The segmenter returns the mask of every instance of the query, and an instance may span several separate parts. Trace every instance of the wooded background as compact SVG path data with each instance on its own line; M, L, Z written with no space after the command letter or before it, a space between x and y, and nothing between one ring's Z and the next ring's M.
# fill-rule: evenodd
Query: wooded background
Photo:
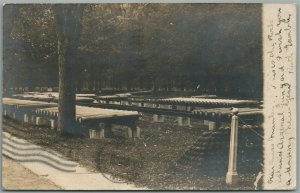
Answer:
M262 59L262 43L261 4L87 4L84 9L82 20L82 31L79 41L76 63L73 67L77 90L93 91L110 88L121 89L186 90L194 90L209 94L213 93L225 96L261 97L263 84ZM4 89L15 87L27 87L30 91L37 87L58 87L58 61L56 25L52 4L26 4L12 5L4 5L3 25L3 77Z

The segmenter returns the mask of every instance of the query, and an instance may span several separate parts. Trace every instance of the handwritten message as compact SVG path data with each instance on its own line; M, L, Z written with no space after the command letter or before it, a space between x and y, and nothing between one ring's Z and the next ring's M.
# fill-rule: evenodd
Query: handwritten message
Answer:
M264 65L264 115L265 119L264 126L265 131L264 138L264 189L274 190L295 189L296 187L296 110L296 9L295 5L287 4L263 4L263 35L264 59L263 57Z

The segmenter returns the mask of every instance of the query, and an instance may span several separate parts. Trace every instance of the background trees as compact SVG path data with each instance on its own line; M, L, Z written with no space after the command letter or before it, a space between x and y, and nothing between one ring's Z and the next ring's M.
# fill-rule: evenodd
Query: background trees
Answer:
M82 21L82 33L78 47L76 68L78 72L76 85L78 90L88 90L92 91L105 88L128 89L185 90L190 89L205 93L215 93L222 96L262 96L262 74L261 5L257 4L157 4L88 4L84 11ZM57 37L55 31L54 13L52 7L48 5L14 5L21 12L12 22L8 17L4 17L4 29L8 29L9 23L13 22L13 26L12 31L9 35L13 41L5 45L6 48L11 48L9 57L4 57L4 68L12 70L5 73L10 74L14 72L12 69L17 69L18 76L4 76L4 82L7 88L14 87L58 86Z

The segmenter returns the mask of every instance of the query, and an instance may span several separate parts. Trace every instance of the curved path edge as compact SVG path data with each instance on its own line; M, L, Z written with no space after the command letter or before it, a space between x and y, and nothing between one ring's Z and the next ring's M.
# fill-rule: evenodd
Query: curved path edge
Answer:
M147 190L147 188L136 187L136 185L132 184L116 182L112 181L114 180L109 180L108 174L96 173L90 172L84 167L79 165L76 167L76 171L72 172L66 172L52 167L42 162L37 162L33 160L32 162L25 162L14 160L19 163L23 166L39 176L42 176L49 180L58 186L65 190ZM4 138L10 136L10 134L6 132L2 132L2 137ZM40 147L23 139L19 139L24 141L28 144L34 145L36 147ZM70 160L65 160L63 161L67 162Z

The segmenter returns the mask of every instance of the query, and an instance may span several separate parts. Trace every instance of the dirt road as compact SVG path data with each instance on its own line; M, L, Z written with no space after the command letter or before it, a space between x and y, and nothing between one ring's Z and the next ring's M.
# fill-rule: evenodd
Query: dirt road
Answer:
M57 186L52 182L48 180L42 176L39 176L27 169L17 162L3 156L2 157L2 188L6 190L57 190L61 189L61 188Z

